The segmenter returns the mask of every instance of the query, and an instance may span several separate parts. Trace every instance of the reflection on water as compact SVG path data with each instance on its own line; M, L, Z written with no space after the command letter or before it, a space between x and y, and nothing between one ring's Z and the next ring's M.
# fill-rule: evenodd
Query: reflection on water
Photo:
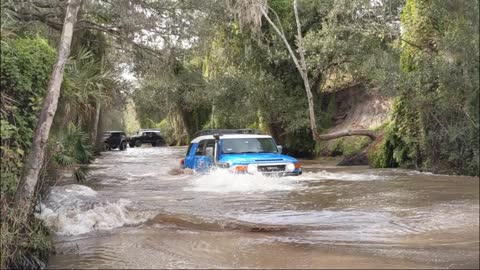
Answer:
M478 178L439 175L403 170L375 170L364 167L339 167L325 166L317 162L307 161L303 176L277 178L258 175L233 175L220 171L207 175L170 175L169 171L177 166L185 149L173 147L162 148L144 147L105 153L95 162L88 187L67 182L52 189L50 196L43 201L41 216L57 234L57 254L51 258L49 268L305 268L478 268L479 236L479 185Z

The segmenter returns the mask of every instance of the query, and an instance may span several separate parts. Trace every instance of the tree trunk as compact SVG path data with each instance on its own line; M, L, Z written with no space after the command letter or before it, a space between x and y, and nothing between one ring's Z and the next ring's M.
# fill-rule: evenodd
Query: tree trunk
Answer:
M94 122L94 124L91 136L91 142L92 146L96 148L98 147L97 143L98 139L98 128L100 117L101 107L101 103L99 99L100 98L96 98L95 103L95 108L96 112ZM101 60L101 69L100 71L103 75L104 71L104 55L102 55Z
M300 62L302 70L302 76L304 83L307 96L309 115L310 124L313 138L316 142L318 139L318 132L316 123L316 119L314 109L313 97L308 77L308 72L307 68L304 54L303 39L301 31L301 25L300 20L298 14L298 5L297 0L294 0L294 12L296 21L297 29L297 42L298 52L300 56Z
M279 29L271 19L265 10L261 9L262 14L280 37L284 43L287 48L292 59L303 80L307 98L308 109L310 126L312 132L312 136L315 141L319 140L319 136L317 128L314 107L313 95L311 89L308 77L308 72L305 59L304 53L303 42L303 38L301 32L301 26L298 14L297 4L297 0L294 0L294 11L297 27L297 42L298 52L301 59L298 59L287 40L283 31Z
M91 135L91 142L92 146L97 147L98 131L99 122L100 118L101 107L101 103L97 98L95 106L96 111L93 128Z
M321 135L317 138L320 140L329 140L347 136L367 136L374 140L376 139L377 135L374 131L366 129L358 129L356 130L345 130L332 133L328 134Z
M211 129L215 129L215 106L213 103L212 107L211 120Z
M309 82L307 77L305 77L304 80L305 89L307 94L308 109L309 115L310 126L311 128L313 140L317 141L319 140L319 136L316 123L316 119L314 110L313 95L310 87ZM305 76L307 76L307 74L305 72Z
M70 0L67 7L60 43L58 49L58 56L48 84L47 95L43 104L36 127L31 149L26 159L25 164L15 197L15 203L17 208L21 213L21 221L25 221L28 214L32 212L35 189L39 178L40 171L44 161L47 144L51 127L57 108L61 85L63 80L64 68L70 52L70 48L73 34L74 25L77 19L77 14L82 0Z

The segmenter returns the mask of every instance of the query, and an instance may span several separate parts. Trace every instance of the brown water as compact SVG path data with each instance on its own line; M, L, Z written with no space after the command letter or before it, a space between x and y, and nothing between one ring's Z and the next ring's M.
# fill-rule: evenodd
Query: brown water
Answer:
M68 183L55 187L44 201L41 215L56 233L56 255L50 258L49 268L433 268L479 268L479 179L470 177L435 175L406 170L375 170L364 167L337 167L324 163L304 161L304 175L297 177L271 178L260 176L236 176L218 171L210 175L170 175L169 171L177 166L186 148L155 148L145 147L105 153L95 162L88 187Z

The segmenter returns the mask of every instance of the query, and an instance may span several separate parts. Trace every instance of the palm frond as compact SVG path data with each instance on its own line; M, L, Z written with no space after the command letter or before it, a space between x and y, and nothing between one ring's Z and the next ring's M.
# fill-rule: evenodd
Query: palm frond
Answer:
M88 167L87 165L91 163L93 159L93 150L88 142L89 136L74 124L70 123L62 137L58 141L57 151L54 153L53 157L58 166L63 168L72 170L75 180L83 183L88 175Z
M92 52L84 48L80 48L76 54L70 57L66 69L64 96L67 103L71 104L72 109L71 112L76 113L82 119L88 118L88 114L95 110L95 101L98 100L108 103L111 98L109 94L114 86L115 88L115 83L111 76L112 74L110 70L104 68L102 63L95 58Z

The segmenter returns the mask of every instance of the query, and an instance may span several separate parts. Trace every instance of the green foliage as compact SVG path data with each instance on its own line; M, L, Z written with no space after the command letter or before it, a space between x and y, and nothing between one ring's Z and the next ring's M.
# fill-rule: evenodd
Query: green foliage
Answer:
M367 137L345 137L343 138L335 139L333 143L329 145L328 150L329 154L333 156L341 155L346 156L350 156L358 153L371 143L371 139Z
M174 137L174 130L172 126L170 124L167 119L163 119L156 127L160 129L161 133L165 138L167 142L169 145L174 143L175 142L171 139Z
M391 132L386 135L385 154L400 166L421 168L441 172L478 175L479 165L479 77L479 62L478 5L470 1L448 2L444 5L434 1L429 2L413 0L408 0L402 16L402 21L406 29L400 61L402 70L400 83L398 84L399 94L393 108Z
M328 104L328 93L359 83L371 88L380 88L381 92L395 98L390 122L384 126L385 137L372 153L376 166L400 166L435 170L442 169L463 173L478 174L478 87L478 5L468 0L452 1L390 0L373 2L369 0L329 0L325 1L301 0L299 7L308 70L316 106L315 112L320 132L331 127L334 108ZM137 69L142 77L140 90L135 92L136 108L143 126L160 124L177 142L201 128L214 126L218 128L260 126L275 137L291 153L314 153L321 147L309 137L307 107L303 83L282 41L268 23L261 26L262 35L252 35L247 31L241 31L239 21L225 20L226 16L210 19L192 47L165 50L167 61L146 59ZM296 26L291 0L270 0L268 11L271 17L285 32L287 41L296 49ZM343 139L332 145L332 151L344 154L355 153L367 143L362 140Z
M80 47L77 52L70 57L65 68L65 73L60 102L63 106L61 111L62 117L64 122L74 121L77 123L86 124L94 113L97 99L104 106L108 105L112 99L113 90L116 85L116 81L112 79L111 72L102 61L101 59L97 59L93 52L84 47Z
M128 100L126 106L125 110L123 112L123 120L125 128L125 130L127 134L132 135L136 133L141 127L140 128L140 123L138 122L138 118L135 110L135 106L132 100Z
M41 260L45 261L48 255L53 249L53 243L46 228L42 222L32 217L24 224L19 224L17 214L12 209L10 204L17 187L19 178L23 168L23 161L29 150L38 115L41 108L46 91L48 81L56 56L55 50L49 46L46 40L39 37L33 38L27 37L12 39L4 39L1 43L1 69L0 73L1 93L0 129L1 143L0 149L1 155L0 190L2 199L1 204L1 259L0 264L1 268L36 268L43 267Z
M84 182L88 174L88 169L87 165L91 163L93 159L92 147L88 143L89 136L80 129L72 124L70 124L61 138L53 138L51 142L53 150L53 159L58 166L63 169L69 169L73 171L74 179L78 182Z
M335 90L355 82L381 79L374 77L386 76L393 69L390 55L394 53L393 44L394 37L398 35L399 30L395 26L395 19L398 14L398 1L385 1L382 5L372 6L371 1L355 0L338 0L336 1L311 1L306 1L305 8L312 9L318 9L322 22L320 26L310 29L306 29L304 44L307 55L307 64L310 68L312 81L317 91Z
M11 123L18 127L15 143L24 148L28 147L32 139L32 130L35 125L38 113L41 108L51 70L56 56L55 50L49 46L46 40L39 38L22 38L13 40L6 40L1 43L1 79L0 83L2 91L2 107L6 108L2 111L3 119Z
M377 168L398 167L400 162L402 161L398 154L399 151L397 149L397 154L394 154L395 148L398 144L395 140L399 139L394 130L392 130L392 125L391 121L388 121L376 130L383 135L381 135L368 150L368 159L370 167Z
M36 22L34 18L25 14L34 9L39 12L46 12L52 20L63 18L64 8L63 4L57 5L53 9L45 8L39 11L33 2L25 1L20 4L13 0L1 0L1 42L0 85L1 91L0 126L1 144L0 148L1 166L0 177L1 219L2 236L1 241L1 268L36 268L45 267L39 259L46 261L45 254L54 247L48 236L48 231L39 221L32 217L26 224L19 224L15 214L10 209L23 167L24 160L33 139L33 132L41 109L56 56L55 50L46 40L49 36L51 44L56 44L59 32L46 30L46 26ZM95 112L96 100L107 106L111 100L110 95L116 84L108 67L109 63L103 58L106 54L105 47L107 40L101 31L80 30L75 32L72 55L67 64L59 104L52 130L57 136L49 140L50 145L45 160L46 173L42 172L38 186L38 195L42 192L42 181L45 176L50 178L49 169L54 166L56 170L72 170L76 181L84 181L87 174L87 166L93 159L87 136L83 130L92 130L92 112ZM76 122L80 126L64 128L71 122ZM81 37L78 32L83 32Z
M13 10L9 8L12 4L13 0L1 0L0 5L0 15L1 19L0 32L2 39L7 38L14 35L13 31L16 27L17 22L17 14Z
M208 114L203 113L209 105L207 96L202 92L207 86L199 70L194 68L187 68L178 63L176 69L171 73L163 72L158 74L152 71L142 80L140 89L136 90L134 97L135 107L140 123L143 128L148 127L154 127L164 119L167 119L171 128L171 142L177 142L186 143L188 134L195 132L193 125L198 129L208 116ZM191 115L196 117L186 117Z
M201 36L197 46L182 53L182 60L163 68L142 69L141 88L134 93L135 104L143 126L166 119L172 131L180 129L172 120L182 116L185 121L179 121L190 135L202 127L233 128L253 126L261 126L270 133L292 153L313 155L315 145L308 130L309 125L305 92L302 80L283 43L267 23L262 26L263 37L252 40L247 31L240 32L237 22L216 21L214 25L208 25L208 36ZM398 14L398 7L401 1L387 1L384 6L372 8L369 1L318 1L304 0L299 5L309 70L311 75L315 101L321 99L326 89L334 89L365 78L372 70L371 66L382 54L384 62L388 62L390 50L388 36L391 32L385 22L393 20ZM295 45L296 28L292 1L269 1L271 17L281 23L290 44ZM317 124L320 130L325 130L331 126L331 110L317 104L316 111ZM373 13L378 11L389 17L373 20ZM345 152L354 152L349 143ZM168 116L172 111L177 117ZM352 14L365 14L362 16L352 16Z
M19 224L18 212L16 212L2 200L1 208L2 218L0 238L1 255L0 258L0 268L5 269L37 269L45 267L43 261L47 261L48 256L53 252L54 247L52 238L48 229L42 221L32 216L30 218L27 223Z
M388 166L387 158L388 158L385 154L385 142L383 139L381 142L373 146L368 152L368 157L369 165L373 168L383 168L390 167L392 166Z
M48 80L55 58L55 51L47 43L45 39L38 38L25 38L1 40L1 69L0 73L1 97L1 111L0 115L1 127L1 182L0 186L2 195L10 196L14 194L23 165L23 158L30 146L37 117L43 101Z

